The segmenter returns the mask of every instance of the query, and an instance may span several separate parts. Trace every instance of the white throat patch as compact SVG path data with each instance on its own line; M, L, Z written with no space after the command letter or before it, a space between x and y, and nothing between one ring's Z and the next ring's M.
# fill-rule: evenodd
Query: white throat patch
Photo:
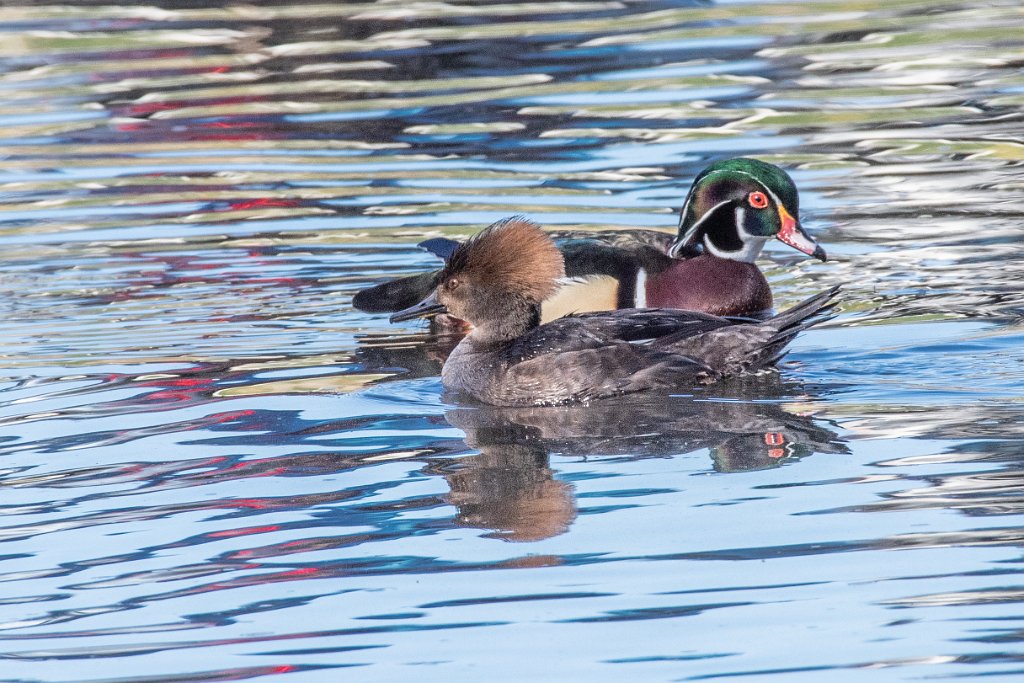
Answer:
M759 256L770 237L752 236L743 229L745 210L743 206L737 206L735 210L735 226L742 245L740 249L733 251L728 251L717 248L705 233L703 240L704 245L708 252L720 258L750 263L754 262Z

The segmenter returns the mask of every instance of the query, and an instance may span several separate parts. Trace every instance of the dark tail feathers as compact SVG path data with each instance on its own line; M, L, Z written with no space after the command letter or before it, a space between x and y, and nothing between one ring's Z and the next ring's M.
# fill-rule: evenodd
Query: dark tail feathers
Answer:
M839 287L833 287L761 322L742 319L730 319L731 323L698 335L669 337L659 341L657 345L670 348L713 369L720 376L735 375L758 370L772 365L784 356L788 345L797 334L811 326L826 319L835 304L833 300L839 291Z
M837 304L835 298L841 290L841 285L836 285L793 306L767 320L763 324L775 330L774 334L769 338L757 353L765 359L754 367L764 367L774 364L785 356L789 343L801 332L812 326L834 318L833 310Z

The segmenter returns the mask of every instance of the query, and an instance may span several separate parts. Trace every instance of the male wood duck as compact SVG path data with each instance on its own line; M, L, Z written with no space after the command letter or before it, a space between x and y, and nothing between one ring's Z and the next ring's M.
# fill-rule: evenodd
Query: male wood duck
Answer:
M441 368L444 388L498 406L549 405L590 400L643 391L686 388L770 366L778 360L797 333L817 321L831 308L836 289L826 291L764 321L723 317L674 309L633 309L572 315L542 325L540 321L540 304L555 292L564 273L562 254L544 230L524 219L516 217L495 223L456 248L439 275L435 289L421 302L391 316L392 322L447 313L473 324L473 330L456 346Z
M696 177L682 208L677 237L653 230L630 230L601 232L555 231L549 233L561 249L569 284L561 287L558 295L544 302L542 320L552 320L567 313L633 307L679 308L719 315L760 316L771 309L773 302L769 284L755 262L765 244L773 238L824 262L826 252L802 229L798 221L798 193L792 180L781 168L752 158L735 158L711 164ZM433 271L386 282L356 293L353 306L365 312L396 312L422 299L437 285L440 271ZM443 258L448 258L460 243L443 237L425 241L420 246Z

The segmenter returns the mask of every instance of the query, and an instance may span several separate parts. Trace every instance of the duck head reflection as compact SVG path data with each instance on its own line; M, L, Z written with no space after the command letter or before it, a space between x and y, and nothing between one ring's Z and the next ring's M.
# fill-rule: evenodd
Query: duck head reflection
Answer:
M448 461L438 470L446 479L450 488L448 501L458 509L456 523L461 526L490 529L493 537L509 541L534 541L554 536L564 532L576 517L576 506L571 484L555 479L549 464L548 451L536 428L509 420L488 410L459 409L446 412L446 420L466 433L465 443L480 454Z

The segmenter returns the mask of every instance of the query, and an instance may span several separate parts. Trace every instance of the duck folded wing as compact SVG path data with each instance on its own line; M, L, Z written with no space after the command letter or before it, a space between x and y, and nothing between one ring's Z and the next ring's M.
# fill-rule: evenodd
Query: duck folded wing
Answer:
M541 355L510 367L501 382L492 388L492 395L478 397L489 403L512 406L551 405L603 398L649 390L691 386L713 380L718 375L704 364L682 355L622 342L581 350Z
M647 308L589 313L565 317L566 321L577 321L592 332L610 339L621 339L627 341L639 341L658 338L667 335L697 335L717 329L737 324L741 319L731 319L697 312L663 308Z
M661 272L673 262L666 254L673 240L672 235L648 230L612 231L579 235L567 232L549 233L556 240L564 258L566 275L571 278L580 278L595 275L606 275L621 280L635 280L641 269L651 272Z
M546 324L515 340L507 352L507 357L520 361L529 359L541 354L562 353L592 349L620 342L645 342L669 335L684 337L699 335L721 328L738 324L742 321L693 312L687 312L674 309L626 309L622 310L569 315Z

